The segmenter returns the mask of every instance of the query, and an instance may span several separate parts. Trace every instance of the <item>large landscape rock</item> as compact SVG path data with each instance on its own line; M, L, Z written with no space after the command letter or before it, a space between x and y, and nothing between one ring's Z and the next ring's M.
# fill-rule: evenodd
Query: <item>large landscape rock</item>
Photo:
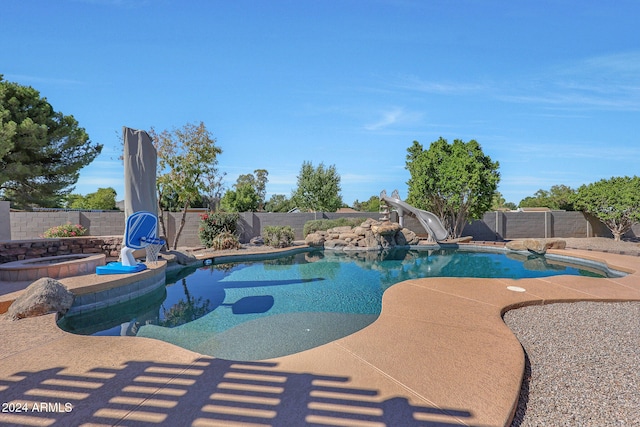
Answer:
M391 235L395 236L395 234L399 232L402 227L397 223L384 221L377 224L372 224L371 230L374 234L378 234L384 236Z
M6 314L8 318L15 320L30 317L34 317L51 313L59 313L63 314L67 312L73 303L74 299L74 295L60 282L54 279L48 277L39 279L27 287L23 293L15 300L9 308Z
M326 239L325 237L325 233L320 231L308 234L305 239L305 242L308 246L313 247L323 247Z
M399 246L408 245L417 245L420 240L415 232L406 228L402 228L396 236L396 242Z
M566 245L566 241L559 239L525 239L521 240L517 240L511 241L506 244L507 249L515 251L527 251L539 254L545 254L548 249L565 249Z
M178 263L176 264L188 266L197 261L196 256L192 253L186 250L170 250L162 253L162 258L169 264Z

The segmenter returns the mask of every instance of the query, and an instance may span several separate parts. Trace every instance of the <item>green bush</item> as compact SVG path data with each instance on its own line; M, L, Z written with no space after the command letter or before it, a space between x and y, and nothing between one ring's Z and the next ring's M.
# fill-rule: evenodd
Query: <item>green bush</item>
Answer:
M43 237L48 238L73 237L83 236L87 231L82 225L76 224L66 223L68 224L52 227L45 231Z
M198 233L200 241L205 247L209 248L213 247L213 242L219 234L228 233L234 235L237 233L237 223L239 219L239 213L226 213L216 212L214 213L206 213L200 215L201 219Z
M223 232L213 237L210 247L215 250L238 249L241 247L238 238L235 234L228 232Z
M292 246L294 239L294 233L293 229L289 226L265 226L263 229L262 236L265 244L272 247L277 248L281 248L288 247Z
M340 226L349 226L354 227L362 224L366 219L361 217L355 218L342 217L335 219L329 219L313 220L306 222L303 229L303 233L305 237L309 234L318 231L325 231L332 228Z

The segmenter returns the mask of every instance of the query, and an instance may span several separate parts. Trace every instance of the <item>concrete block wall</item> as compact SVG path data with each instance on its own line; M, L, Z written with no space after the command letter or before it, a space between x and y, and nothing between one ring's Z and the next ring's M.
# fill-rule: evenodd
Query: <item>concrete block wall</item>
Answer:
M124 212L115 211L113 212L80 212L80 224L87 228L89 230L91 235L124 235L125 217ZM99 232L99 234L94 234L93 231Z
M11 239L16 240L30 239L41 237L46 230L52 227L62 225L69 223L74 224L80 224L86 227L86 224L81 223L79 211L56 211L52 212L10 212L11 232Z
M505 240L529 237L537 238L552 237L613 237L608 229L599 221L580 212L557 212L488 212L479 220L466 225L463 231L462 236L471 236L476 240ZM120 236L124 234L125 222L124 213L119 211L98 212L56 211L54 212L10 212L11 240L38 239L48 228L68 223L80 224L87 228L89 236ZM375 212L368 212L341 214L334 213L258 213L250 212L239 215L240 242L247 243L251 238L261 235L263 227L270 225L292 226L296 240L304 239L303 230L305 222L316 219L334 219L342 216L378 219L380 215ZM178 246L200 247L198 231L200 223L200 212L187 212L186 221ZM166 238L170 245L180 224L182 213L164 212L167 228ZM421 236L427 235L416 219L410 216L405 216L404 225ZM640 236L640 225L636 225L624 236L628 238ZM391 220L397 222L397 212L391 212Z
M20 240L40 238L48 228L68 223L79 224L87 229L87 235L94 236L123 236L125 228L125 219L124 212L118 211L89 212L77 211L52 211L50 212L10 212L10 236L3 240ZM187 212L186 222L178 246L199 246L198 230L200 218L198 212ZM168 242L172 243L181 219L181 213L164 212L167 227Z
M201 212L187 212L185 220L185 224L181 233L178 243L178 247L185 246L193 247L201 245L198 235L198 231L200 223L200 216ZM165 212L165 218L167 226L167 239L169 244L172 245L176 233L179 228L182 216L182 212Z

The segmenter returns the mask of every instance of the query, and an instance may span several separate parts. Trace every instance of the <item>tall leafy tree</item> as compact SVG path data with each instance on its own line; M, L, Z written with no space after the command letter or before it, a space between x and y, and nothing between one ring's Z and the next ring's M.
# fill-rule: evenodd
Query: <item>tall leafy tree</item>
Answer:
M231 212L253 212L257 210L259 206L259 197L255 187L250 182L239 182L234 185L234 189L228 190L221 199L221 206L224 211Z
M268 181L268 171L265 169L258 169L254 171L255 181L255 188L258 195L259 201L259 205L258 210L260 211L264 210L266 194L266 185Z
M266 184L268 181L268 172L264 169L256 169L253 174L243 174L238 177L233 189L227 191L221 201L221 206L223 210L230 212L252 212L262 210L265 204Z
M36 206L45 207L58 207L73 188L79 177L79 171L94 160L102 150L102 144L92 144L88 135L73 116L56 112L46 99L41 97L38 91L33 88L5 81L0 74L0 197L11 201L15 207L28 208Z
M340 178L334 164L326 168L322 162L315 169L311 162L304 161L297 179L297 187L293 192L292 198L299 209L317 211L334 212L343 205L341 194Z
M406 166L411 176L408 182L409 192L407 202L417 207L431 211L439 217L454 237L459 237L468 220L481 218L483 214L491 209L493 198L500 180L499 163L492 161L490 157L484 154L479 143L474 140L467 142L457 139L451 144L441 137L430 145L427 151L416 140L407 151Z
M170 194L175 197L182 210L181 220L173 242L173 249L177 248L179 238L185 224L187 211L193 201L198 199L202 193L212 193L212 185L219 181L218 162L217 156L223 152L216 144L216 140L207 129L202 121L197 125L188 123L181 128L156 133L153 129L149 132L156 146L158 155L158 165L157 180L158 196L159 203L165 194ZM162 231L166 236L166 229L162 212L162 207L160 207L159 214Z
M622 236L635 224L640 223L640 178L636 176L632 177L614 177L579 187L574 197L573 202L576 209L581 210L594 216L604 223L611 231L616 241L620 241Z

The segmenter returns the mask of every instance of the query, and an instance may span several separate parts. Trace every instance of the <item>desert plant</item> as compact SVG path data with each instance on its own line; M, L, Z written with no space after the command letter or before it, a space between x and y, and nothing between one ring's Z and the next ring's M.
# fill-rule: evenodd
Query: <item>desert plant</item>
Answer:
M43 237L48 238L74 237L83 236L87 230L83 226L79 224L74 224L68 223L63 225L52 227L44 232Z
M215 250L238 249L241 247L238 238L235 234L228 232L223 232L213 237L210 247Z
M335 227L342 226L347 226L354 227L362 224L366 219L361 217L351 218L345 217L341 217L336 219L330 219L312 220L306 222L303 228L303 233L305 237L309 234L318 231L325 231Z
M239 219L239 213L223 213L217 212L215 213L207 213L200 215L201 218L199 230L199 239L204 246L208 248L212 247L214 239L219 235L223 233L228 233L234 235L237 233L237 223Z
M278 248L282 248L292 246L294 239L294 233L293 229L289 226L265 226L263 230L262 236L265 244L272 247Z

